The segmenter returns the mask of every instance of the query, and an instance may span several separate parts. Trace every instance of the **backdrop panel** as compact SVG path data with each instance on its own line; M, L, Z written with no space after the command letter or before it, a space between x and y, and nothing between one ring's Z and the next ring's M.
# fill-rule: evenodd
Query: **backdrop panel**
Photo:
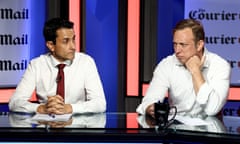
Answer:
M240 1L232 0L224 1L226 0L203 0L199 1L185 0L185 18L192 18L200 20L203 24L205 29L206 34L206 38L205 42L206 46L209 50L218 54L224 58L230 63L232 68L231 79L231 85L235 85L240 86L240 54L239 43L240 37L239 39L240 31L240 14L239 9L240 5Z

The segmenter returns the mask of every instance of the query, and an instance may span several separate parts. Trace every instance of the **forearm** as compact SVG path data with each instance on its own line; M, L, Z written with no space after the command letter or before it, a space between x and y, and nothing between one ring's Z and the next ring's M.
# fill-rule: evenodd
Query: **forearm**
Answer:
M79 101L78 103L72 104L71 103L72 109L72 113L98 113L105 112L106 110L106 101L103 99L91 99L93 100L85 101Z
M30 102L26 100L25 102L25 100L15 99L11 99L9 103L9 107L10 111L24 112L31 113L35 113L39 104Z
M200 88L205 82L205 80L200 70L198 69L194 71L191 71L192 77L193 85L195 92L196 96L197 95Z
M218 113L222 108L226 102L228 94L228 86L227 84L216 87L215 88L210 85L211 84L205 83L204 83L200 89L198 94L196 98L196 102L199 103L207 115L214 115Z

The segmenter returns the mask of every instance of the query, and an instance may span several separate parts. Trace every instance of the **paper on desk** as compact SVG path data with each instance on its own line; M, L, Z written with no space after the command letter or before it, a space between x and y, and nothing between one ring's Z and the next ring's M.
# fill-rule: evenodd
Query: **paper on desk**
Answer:
M176 115L175 119L185 124L185 125L196 126L205 125L209 125L209 123L208 123L203 120L199 118L194 118L186 116L184 116Z
M47 114L36 114L32 117L32 121L68 121L72 115L72 114L55 115L54 116Z

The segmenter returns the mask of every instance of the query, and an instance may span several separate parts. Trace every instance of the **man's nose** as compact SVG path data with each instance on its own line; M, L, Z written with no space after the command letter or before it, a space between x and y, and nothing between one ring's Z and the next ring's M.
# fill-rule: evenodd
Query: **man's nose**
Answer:
M76 49L76 45L74 41L72 41L70 45L70 48L75 50Z
M177 53L181 51L181 45L177 44L174 46L175 53L176 52Z

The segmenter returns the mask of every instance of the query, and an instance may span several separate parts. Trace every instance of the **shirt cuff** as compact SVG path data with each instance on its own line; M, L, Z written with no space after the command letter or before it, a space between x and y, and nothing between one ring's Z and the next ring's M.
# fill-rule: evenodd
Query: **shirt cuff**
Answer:
M143 109L142 104L141 104L137 107L136 112L140 114L144 114L144 110Z
M77 104L71 104L72 108L72 112L73 114L78 113L82 113L81 108L80 106L79 108Z
M155 102L146 102L148 103L143 103L139 105L136 111L140 114L145 115L146 114L146 110L149 105Z
M37 110L40 105L41 104L31 103L30 104L26 106L27 111L25 112L36 113L37 113ZM24 110L23 109L23 111L24 111Z

